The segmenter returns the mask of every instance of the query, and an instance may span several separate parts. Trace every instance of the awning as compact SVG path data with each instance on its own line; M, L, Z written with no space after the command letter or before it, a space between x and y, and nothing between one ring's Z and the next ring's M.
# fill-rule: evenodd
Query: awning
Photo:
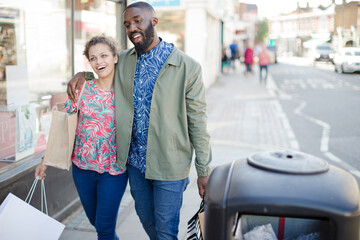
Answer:
M318 45L328 42L331 39L327 38L312 38L308 40L303 43L303 47L306 48L314 48Z

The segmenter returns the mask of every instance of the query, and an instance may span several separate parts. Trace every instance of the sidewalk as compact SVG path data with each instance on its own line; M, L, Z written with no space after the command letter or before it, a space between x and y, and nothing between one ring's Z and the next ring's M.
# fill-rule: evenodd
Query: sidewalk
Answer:
M259 84L258 73L258 67L254 66L254 74L244 76L244 67L238 65L238 69L222 75L218 81L207 90L208 116L208 127L211 137L211 143L213 154L213 167L231 162L239 159L243 159L253 153L261 151L279 149L292 149L297 150L298 146L286 117L274 93L276 89L274 83L269 75L267 87ZM128 187L122 200L118 216L117 231L120 240L144 240L148 239L139 221L134 209L134 203ZM67 226L59 240L97 240L96 231L89 223L82 209L79 210L63 222ZM186 240L187 222L197 210L201 200L197 192L196 177L196 172L193 166L190 173L190 183L185 191L178 236L180 240Z

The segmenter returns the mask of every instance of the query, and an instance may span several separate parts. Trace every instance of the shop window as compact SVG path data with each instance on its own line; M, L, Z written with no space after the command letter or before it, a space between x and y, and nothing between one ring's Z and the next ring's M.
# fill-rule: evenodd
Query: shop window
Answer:
M65 6L65 0L36 0L32 1L20 0L0 0L0 161L0 168L6 167L10 164L44 150L50 119L50 110L49 101L54 95L65 91L65 84L71 73L70 30L65 23L68 10Z
M13 163L42 154L45 149L51 118L51 108L58 102L63 102L67 99L66 90L66 84L74 72L91 70L86 58L82 55L85 43L91 36L103 33L116 38L116 3L104 0L73 0L75 8L74 17L74 36L72 36L72 16L71 12L72 0L0 0L0 172L5 169L10 168ZM74 46L74 55L71 53Z
M184 35L185 31L185 11L165 11L157 10L157 16L159 19L159 24L157 25L157 29L158 35L166 41L170 43L172 43L179 49L183 51L184 51L185 37Z
M91 67L87 60L83 54L84 47L87 40L88 40L93 36L101 34L105 34L114 38L116 38L116 3L114 2L103 0L75 0L75 25L74 48L74 55L75 73L81 71L87 70L88 71L92 71Z

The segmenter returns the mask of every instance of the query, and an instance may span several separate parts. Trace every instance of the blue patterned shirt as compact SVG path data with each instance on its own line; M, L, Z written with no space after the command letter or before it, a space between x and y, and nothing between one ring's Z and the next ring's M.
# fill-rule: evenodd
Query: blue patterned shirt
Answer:
M131 140L128 161L129 164L135 167L144 173L146 168L146 156L148 132L150 110L153 91L160 70L173 49L173 45L161 40L158 45L146 53L138 55L136 68L134 78L133 103L134 101L134 115Z

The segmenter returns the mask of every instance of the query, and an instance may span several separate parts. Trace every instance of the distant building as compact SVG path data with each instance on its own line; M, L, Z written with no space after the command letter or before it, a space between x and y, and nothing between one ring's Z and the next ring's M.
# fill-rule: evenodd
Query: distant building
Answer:
M337 40L337 47L353 46L358 47L360 46L360 42L359 38L360 32L360 1L352 1L348 3L344 2L340 5L335 6L335 30L334 34Z
M311 48L319 44L326 42L331 42L332 35L334 31L335 4L332 4L326 7L322 6L315 8L310 8L308 3L306 7L300 7L298 3L297 9L290 13L274 17L269 20L269 38L274 41L278 48L279 53L288 55L303 56L305 48Z
M275 41L280 54L288 55L303 56L306 50L314 48L316 45L328 42L336 49L347 46L360 46L360 1L352 1L347 3L343 0L342 4L336 5L334 0L331 5L325 7L321 6L314 8L310 8L309 4L303 8L298 5L296 10L290 13L274 17L269 20L269 38Z
M240 48L240 52L243 53L245 49L246 44L249 43L254 47L254 43L256 31L256 26L258 19L258 10L257 5L253 4L248 4L236 1L232 1L230 5L231 5L233 10L232 14L225 18L224 25L224 29L230 30L230 34L227 34L224 38L224 45L227 46L234 41L236 41Z

